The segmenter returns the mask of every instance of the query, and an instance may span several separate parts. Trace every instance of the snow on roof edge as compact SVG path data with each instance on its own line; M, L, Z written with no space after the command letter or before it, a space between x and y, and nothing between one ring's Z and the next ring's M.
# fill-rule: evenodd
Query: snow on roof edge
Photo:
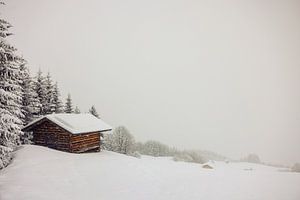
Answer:
M112 130L112 127L100 119L88 113L82 114L67 114L63 113L65 114L51 114L43 116L31 122L22 128L22 130L27 128L44 119L47 119L56 124L62 128L73 134L77 134L90 132L97 131L103 132ZM83 122L87 123L83 124ZM79 125L84 124L82 126Z

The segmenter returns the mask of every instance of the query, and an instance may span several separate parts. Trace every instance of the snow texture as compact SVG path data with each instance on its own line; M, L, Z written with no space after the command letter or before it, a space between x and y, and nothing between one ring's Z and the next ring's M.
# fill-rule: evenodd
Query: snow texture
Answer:
M112 129L112 127L104 122L100 119L90 114L86 113L87 114L52 114L44 116L30 123L24 127L24 128L28 127L37 122L45 118L49 119L49 120L70 132L70 133L75 134L85 133L89 132L100 131L107 131Z
M193 200L294 200L300 200L300 173L282 172L278 168L248 163L227 163L219 161L210 163L214 169L205 169L199 164L172 161L171 158L144 156L140 159L107 151L85 154L73 154L53 150L43 147L27 145L16 152L13 163L0 172L0 200L81 200L85 199L94 200L154 200L180 200L184 199Z

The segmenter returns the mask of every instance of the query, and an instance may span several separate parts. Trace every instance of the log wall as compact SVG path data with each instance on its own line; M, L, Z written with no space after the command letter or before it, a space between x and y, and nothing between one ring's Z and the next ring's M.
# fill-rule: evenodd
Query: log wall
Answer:
M69 147L71 135L70 133L48 120L42 122L38 125L33 128L33 141L35 144L45 146L56 149L69 152L70 151Z
M31 130L29 130L33 132L33 140L34 144L44 146L51 148L68 152L78 153L87 152L91 152L100 151L100 132L85 133L79 134L72 134L67 131L49 120L45 120L31 128Z
M71 135L70 148L72 153L73 152L78 153L88 151L100 151L100 133L98 132L91 132L93 133L75 134Z

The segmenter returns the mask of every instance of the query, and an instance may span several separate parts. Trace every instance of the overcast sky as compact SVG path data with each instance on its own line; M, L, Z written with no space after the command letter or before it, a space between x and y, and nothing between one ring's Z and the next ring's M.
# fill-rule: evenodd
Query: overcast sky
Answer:
M108 0L8 0L0 15L14 25L11 41L28 62L33 73L40 69L45 72L49 71L58 82L64 99L69 91L75 104L84 112L94 103L102 119L114 126L125 125L138 140L143 141L152 139L182 148L190 148L211 150L233 158L239 158L249 153L256 153L265 161L290 164L300 160L300 1L285 0L279 1L258 0L254 1L188 0Z

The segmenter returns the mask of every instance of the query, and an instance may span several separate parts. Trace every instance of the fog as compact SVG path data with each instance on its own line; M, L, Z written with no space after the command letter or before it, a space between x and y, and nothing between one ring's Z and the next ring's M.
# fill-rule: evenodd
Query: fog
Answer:
M13 35L10 40L29 63L32 74L40 68L45 73L50 72L54 79L58 81L63 99L71 92L73 103L86 112L91 105L95 105L101 117L113 126L125 125L139 142L151 139L182 148L211 150L232 158L237 159L249 153L257 153L263 161L290 164L300 160L300 1L230 1L154 0L150 1L132 0L125 1L119 0L104 1L100 0L29 0L25 1L9 0L2 9L2 16L13 24Z

